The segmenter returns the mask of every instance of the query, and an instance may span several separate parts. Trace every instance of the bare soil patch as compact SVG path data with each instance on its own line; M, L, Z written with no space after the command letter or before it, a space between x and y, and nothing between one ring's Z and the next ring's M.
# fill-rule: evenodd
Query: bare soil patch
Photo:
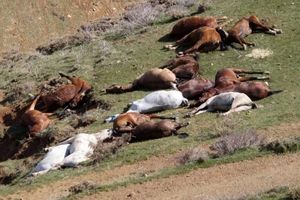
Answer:
M98 199L99 196L104 199L189 199L201 199L205 200L230 199L237 199L264 192L276 187L287 186L292 186L300 184L300 171L297 166L300 164L299 153L294 154L275 156L271 156L235 163L222 165L204 169L195 170L186 174L153 181L137 185L131 185L125 188L121 188L117 190L109 192L104 192L84 198L89 200L94 199Z

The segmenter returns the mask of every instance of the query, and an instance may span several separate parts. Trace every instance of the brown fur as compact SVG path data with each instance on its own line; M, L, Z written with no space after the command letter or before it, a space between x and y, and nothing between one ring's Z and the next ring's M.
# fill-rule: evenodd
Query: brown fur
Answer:
M177 130L188 125L187 123L185 124L180 124L176 122L169 120L163 120L158 122L150 121L145 122L137 126L133 131L132 136L132 140L135 141L154 139L171 136L173 134L177 134Z
M199 98L202 94L204 92L212 87L214 87L214 82L210 80L204 78L201 78L197 79L192 79L184 83L178 85L179 92L180 91L181 91L184 97L188 99L195 99Z
M55 91L51 93L41 96L41 100L44 104L44 108L43 110L49 111L63 106L68 103L71 107L76 107L78 103L82 100L83 96L92 89L91 85L85 81L77 77L70 77L66 75L62 74L59 74L64 77L65 77L71 81L71 83L60 87Z
M228 31L229 36L226 40L226 44L230 44L234 42L239 44L242 45L244 50L246 49L246 46L255 46L255 44L250 42L247 42L244 38L254 32L261 32L268 33L272 34L281 33L281 30L272 28L272 27L262 24L259 19L255 16L254 15L247 18L245 17L241 19L229 30Z
M172 117L166 117L155 115L147 115L134 112L127 112L129 113L124 113L118 116L115 120L113 124L113 130L114 130L119 134L121 134L127 132L129 133L130 132L137 126L145 122L147 122L151 120L152 119L176 119Z
M260 82L247 82L253 80L264 80L270 77L256 77L258 76L243 77L238 74L263 74L268 72L255 71L251 71L242 69L232 68L226 68L218 71L215 78L215 87L210 89L204 93L200 99L200 103L205 101L209 98L215 95L226 92L239 92L244 93L249 96L252 100L256 100L264 98L270 95L270 90L266 83Z
M185 54L192 53L197 51L204 52L212 51L218 48L219 46L222 50L224 48L223 45L223 40L225 40L224 36L219 32L223 30L214 28L206 27L202 27L192 31L192 32L185 36L181 39L177 41L176 40L175 46L171 45L171 48L178 47L176 48L185 46L189 48L182 53ZM170 48L170 45L165 47Z
M155 68L146 72L136 79L132 84L124 85L113 85L106 89L107 94L108 93L120 93L127 92L140 89L156 90L174 88L176 84L176 77L174 73L168 69L163 69Z
M39 111L34 109L37 102L40 96L37 96L32 103L28 110L23 114L22 119L23 124L26 125L29 130L30 135L34 136L38 133L39 133L45 129L50 125L51 121L48 117L49 114L47 113L43 113Z
M172 29L171 33L170 31L170 36L173 37L177 38L181 38L188 34L194 30L204 26L212 28L214 28L218 27L218 21L219 21L223 18L218 18L210 16L209 17L191 16L192 17L187 17L177 22Z
M198 59L197 55L187 55L180 56L176 58L169 61L160 68L166 68L170 70L175 74L177 79L179 79L179 81L185 80L189 80L196 77L199 71L199 65L197 59Z

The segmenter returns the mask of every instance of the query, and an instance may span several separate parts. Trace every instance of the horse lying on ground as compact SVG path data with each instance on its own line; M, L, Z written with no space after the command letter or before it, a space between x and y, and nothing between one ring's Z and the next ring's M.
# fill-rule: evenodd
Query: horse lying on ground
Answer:
M128 111L126 112L152 113L164 110L177 108L181 106L187 106L188 104L188 99L187 99L183 97L181 92L176 90L159 90L161 91L156 91L151 93L147 95L143 98L132 102Z
M43 174L51 170L57 169L62 166L71 167L75 167L79 164L90 159L90 155L91 156L98 143L112 138L112 130L106 129L100 132L92 134L81 133L64 141L53 147L47 148L48 152L40 162L36 166L31 174L34 175L38 175Z
M176 89L176 77L174 73L168 69L163 69L155 68L146 72L140 76L135 80L134 80L132 84L124 85L117 85L115 84L106 89L106 93L122 93L136 90L141 89L155 90L162 89L168 89L172 88Z
M254 32L262 32L271 34L275 35L283 32L281 31L283 30L279 29L273 28L269 26L262 24L259 19L255 16L254 15L247 18L245 17L239 20L228 32L229 35L226 40L226 45L230 45L234 42L239 44L242 45L243 49L246 50L248 45L249 46L255 46L255 44L253 43L247 42L244 38Z
M199 114L207 112L214 112L219 111L226 112L221 114L222 115L227 115L233 112L237 112L256 108L259 107L245 94L237 92L225 92L212 97L207 100L206 102L202 104L197 108L185 116L199 115L197 114Z
M170 70L175 74L177 79L178 79L178 82L189 80L196 77L199 71L199 66L198 62L199 56L196 54L187 54L185 55L179 55L177 58L170 60L160 67L161 68L166 68Z
M164 47L171 50L186 47L188 48L183 51L183 55L184 54L192 53L198 51L203 52L207 52L212 51L220 47L221 50L224 50L225 48L224 42L228 36L227 32L220 28L201 27L192 31L192 32L185 36L181 39L175 42L175 44L167 45Z
M200 99L199 104L204 102L211 97L221 93L228 92L236 92L245 93L250 99L255 100L259 100L269 96L273 94L281 92L281 90L277 91L271 91L268 85L264 82L254 82L248 80L265 80L270 78L268 76L264 76L258 77L259 76L244 77L240 75L243 74L269 74L269 72L255 71L251 71L243 69L231 68L226 68L218 71L215 78L215 87L209 89L203 93Z
M47 111L57 109L57 108L65 106L67 104L72 107L76 107L77 105L82 99L86 94L88 92L92 89L91 85L85 81L77 77L71 77L62 73L59 73L61 77L64 77L71 81L71 83L66 85L61 86L55 91L45 95L41 96L41 102L42 100L44 107L41 109Z
M147 114L149 115L142 114L135 112L128 112L126 113L121 114L114 120L113 127L113 131L117 133L117 134L128 133L132 131L135 127L145 122L147 122L151 120L152 119L171 119L175 120L177 118L173 117L170 117L160 116L152 114Z
M157 122L151 121L145 122L137 126L133 129L132 134L132 140L130 141L141 141L145 140L154 139L171 136L172 134L176 135L179 129L188 125L188 123L181 124L174 121L168 120L164 120Z
M102 131L97 133L91 134L81 133L75 136L68 139L60 144L70 144L69 151L69 153L64 159L62 166L71 167L75 167L79 164L88 160L92 155L98 143L112 138L112 130L108 129L106 129Z
M51 122L51 121L48 117L53 113L44 113L35 109L36 104L40 97L40 95L38 95L33 101L30 106L27 110L22 116L22 123L29 129L29 133L31 136L35 136L36 134L41 132L49 126Z
M192 17L187 17L179 21L173 26L172 31L168 34L172 37L179 38L181 38L188 34L194 30L204 26L212 28L216 28L219 26L221 26L220 23L225 21L227 18L226 16L220 17L214 17L210 16L208 17L194 16L190 16Z
M177 86L179 91L181 91L184 97L188 99L198 99L203 93L204 92L213 87L215 86L214 81L209 80L202 77L196 79L192 79L183 83L181 83Z
M135 101L129 104L129 108L127 112L150 113L171 109L179 108L181 106L188 106L188 99L187 99L183 97L181 92L177 90L160 90L151 93L147 95L143 98ZM112 122L121 114L116 114L105 119L105 122Z
M62 164L64 159L69 153L69 148L70 144L62 144L64 145L60 145L49 148L49 150L42 160L40 161L34 169L31 174L34 176L44 174L46 173L50 170L54 170L60 168Z

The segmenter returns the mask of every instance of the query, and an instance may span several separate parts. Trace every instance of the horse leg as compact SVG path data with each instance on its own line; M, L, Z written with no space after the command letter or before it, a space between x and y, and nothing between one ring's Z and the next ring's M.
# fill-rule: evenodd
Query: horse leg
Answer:
M224 113L219 114L222 116L225 116L233 112L238 112L247 110L252 109L252 106L250 106L244 105L246 106L241 106L234 108L233 108L228 111Z
M249 77L238 77L238 80L241 82L249 81L254 80L267 80L271 77L266 76L256 77L253 76Z
M234 73L239 74L243 73L246 74L270 74L270 72L268 71L254 71L246 69L236 68L230 68Z

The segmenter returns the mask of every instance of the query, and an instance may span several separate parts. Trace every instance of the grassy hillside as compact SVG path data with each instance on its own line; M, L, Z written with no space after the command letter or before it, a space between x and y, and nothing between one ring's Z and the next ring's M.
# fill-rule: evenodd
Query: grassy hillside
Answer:
M175 52L163 50L164 43L157 40L169 32L175 22L170 23L158 22L140 31L127 37L112 37L109 33L96 37L89 43L66 50L58 51L48 56L44 56L37 54L16 59L12 62L8 61L2 63L0 74L0 89L14 98L7 99L1 105L7 105L28 99L27 93L37 94L40 85L53 78L58 78L58 72L61 71L79 76L93 84L95 98L103 100L112 106L110 110L97 109L88 112L98 121L77 131L93 132L111 126L111 124L102 124L103 119L107 116L121 112L126 105L133 100L143 97L148 91L138 91L117 95L103 95L101 90L114 83L128 83L140 74L147 70L160 65L175 56ZM218 69L226 67L235 67L251 69L267 70L271 72L271 79L269 83L272 89L283 89L284 92L256 102L263 105L262 109L232 114L229 119L235 122L236 129L262 129L286 123L299 121L300 115L299 65L300 59L298 55L300 43L300 28L296 25L300 18L300 2L289 0L285 1L277 0L270 1L266 0L255 1L237 0L216 0L211 2L210 9L201 15L227 16L235 22L242 17L252 14L268 19L270 23L275 24L283 30L283 34L276 36L261 34L250 35L247 40L255 42L256 48L267 49L273 52L271 56L261 59L250 58L245 56L251 52L251 48L245 51L233 49L224 52L218 51L200 54L200 64L203 76L213 78ZM146 159L150 156L155 155L169 154L201 144L211 144L210 134L216 132L218 127L225 120L212 113L208 113L188 119L192 124L181 130L191 135L185 139L173 137L127 145L116 157L106 159L100 166L91 166L79 169L69 169L61 171L51 172L44 176L29 181L21 179L16 181L14 186L6 186L0 187L0 193L6 194L22 187L29 188L55 181L60 178L68 176L73 176L93 170L98 170ZM177 115L183 121L182 116L189 110L185 109L164 111L162 115ZM65 127L70 121L69 117L56 122L54 126L60 128ZM18 91L20 96L14 96Z

